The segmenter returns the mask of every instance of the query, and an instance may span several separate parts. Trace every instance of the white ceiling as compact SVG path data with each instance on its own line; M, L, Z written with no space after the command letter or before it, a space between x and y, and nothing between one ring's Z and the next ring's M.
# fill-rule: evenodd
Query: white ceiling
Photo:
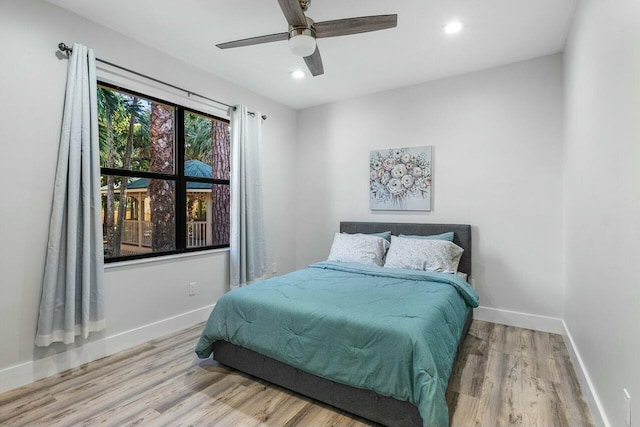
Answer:
M47 0L57 5L244 87L296 109L493 67L562 51L577 0L313 0L307 15L317 22L350 17L398 13L398 28L369 33L318 40L326 74L294 81L289 74L294 69L306 69L303 59L292 55L285 41L226 50L217 49L214 44L250 37L287 31L287 24L276 0ZM466 25L462 32L453 36L443 34L442 27L454 17Z

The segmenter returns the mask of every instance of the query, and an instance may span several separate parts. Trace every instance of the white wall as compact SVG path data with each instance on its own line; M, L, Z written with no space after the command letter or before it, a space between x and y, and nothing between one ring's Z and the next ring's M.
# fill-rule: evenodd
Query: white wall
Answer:
M560 318L562 308L561 297L561 158L563 127L562 55L554 55L489 70L307 109L300 112L297 164L297 233L298 267L326 258L332 238L341 220L374 221L469 223L473 225L473 273L482 306ZM432 144L434 163L433 212L423 213L370 211L368 197L368 160L370 150Z
M48 350L35 349L33 345L41 287L64 93L67 61L56 56L57 42L80 42L93 48L99 57L230 104L241 103L269 115L263 126L262 166L269 270L273 260L278 262L279 273L294 270L295 235L291 225L296 221L293 211L294 173L289 165L294 163L297 120L295 111L266 99L100 26L40 0L0 1L0 38L3 42L0 71L0 141L2 148L0 159L0 178L3 183L0 204L0 366L0 389L8 387L2 383L2 372L15 365L29 366L29 362L64 351L64 346L54 346ZM214 253L107 270L107 330L105 336L110 337L213 304L228 285L228 252L220 251ZM198 281L198 295L189 298L187 288L190 281Z
M640 336L637 329L640 324L640 290L637 265L640 254L640 2L633 0L610 2L584 0L579 3L565 53L566 111L566 141L564 149L564 314L565 322L611 426L624 426L622 389L626 387L632 395L633 425L637 425L640 412Z

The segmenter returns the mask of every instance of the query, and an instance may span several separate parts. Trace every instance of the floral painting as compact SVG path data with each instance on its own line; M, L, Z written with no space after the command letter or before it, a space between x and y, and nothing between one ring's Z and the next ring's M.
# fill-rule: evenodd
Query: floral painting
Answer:
M371 151L370 156L370 209L375 210L420 210L429 211L431 207L432 163L431 146L423 146Z

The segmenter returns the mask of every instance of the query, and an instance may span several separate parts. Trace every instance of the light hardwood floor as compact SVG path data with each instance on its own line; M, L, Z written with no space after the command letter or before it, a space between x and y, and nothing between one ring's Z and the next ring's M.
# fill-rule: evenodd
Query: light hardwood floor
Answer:
M200 361L195 358L193 350L203 324L134 348L0 395L0 425L7 426L239 426L364 426L371 424L361 419L219 365L211 360ZM556 335L478 321L474 321L454 367L447 394L452 426L544 426L592 426L591 419L562 339Z

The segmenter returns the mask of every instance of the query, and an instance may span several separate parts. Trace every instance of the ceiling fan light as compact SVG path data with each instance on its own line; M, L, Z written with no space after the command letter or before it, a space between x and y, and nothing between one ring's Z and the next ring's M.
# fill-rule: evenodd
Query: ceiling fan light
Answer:
M289 35L289 48L294 55L305 57L312 55L316 48L316 41L314 32L310 29L306 28L307 29L292 29Z

